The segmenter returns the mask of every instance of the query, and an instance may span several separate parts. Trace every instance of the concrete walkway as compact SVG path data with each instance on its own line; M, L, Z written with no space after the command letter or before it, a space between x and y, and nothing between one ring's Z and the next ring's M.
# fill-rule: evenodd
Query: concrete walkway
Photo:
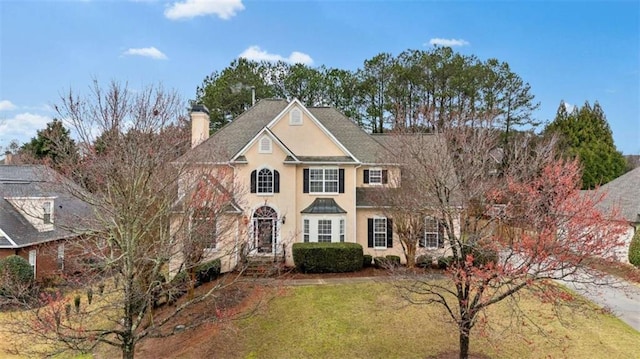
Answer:
M613 314L636 330L640 332L640 287L617 278L609 276L605 276L598 283L588 282L582 283L578 280L558 281L557 282L578 293L603 308L609 309ZM391 276L376 276L373 277L318 278L310 279L260 279L266 283L290 286L329 285L344 284L354 284L359 283L392 281L398 278Z

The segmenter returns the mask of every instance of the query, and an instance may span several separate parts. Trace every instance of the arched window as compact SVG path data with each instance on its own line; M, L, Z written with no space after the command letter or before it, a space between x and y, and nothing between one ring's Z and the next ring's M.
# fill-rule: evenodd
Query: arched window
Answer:
M271 170L267 168L263 168L261 169L252 171L251 176L251 193L268 194L279 193L279 172L276 170Z

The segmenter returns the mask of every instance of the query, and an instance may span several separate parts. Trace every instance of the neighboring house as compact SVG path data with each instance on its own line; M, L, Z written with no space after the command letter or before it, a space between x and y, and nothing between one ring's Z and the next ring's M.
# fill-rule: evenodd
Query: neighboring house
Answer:
M400 169L396 162L381 159L392 158L383 141L369 135L336 109L327 107L306 107L299 101L265 99L260 101L209 138L208 110L202 105L192 107L192 149L176 161L193 167L189 179L182 179L180 193L188 192L186 186L199 176L197 171L231 171L236 188L239 218L233 231L228 231L225 240L215 235L209 253L212 257L224 255L223 270L232 270L240 256L237 250L232 254L224 244L234 243L236 248L244 247L247 255L283 258L288 266L293 264L291 245L297 242L349 242L361 244L366 254L374 256L398 255L405 261L401 245L393 232L393 219L385 216L382 208L369 200L367 194L384 187L393 187L399 183ZM442 233L434 219L426 219L429 230L424 237L423 246L437 250L443 246ZM179 212L182 219L189 215L192 222L202 220L198 209L182 208ZM189 235L189 231L174 231L174 236Z
M640 230L640 166L607 183L595 190L587 192L594 192L598 194L605 193L605 199L598 205L604 211L619 208L621 217L629 224L626 232L623 236L624 245L617 250L615 254L618 260L628 263L628 252L630 243L636 231Z
M48 167L40 165L0 165L0 259L14 254L24 257L33 267L36 280L40 280L51 277L71 269L69 254L72 248L70 241L78 236L67 229L91 213L87 204L73 197L68 190L73 184Z

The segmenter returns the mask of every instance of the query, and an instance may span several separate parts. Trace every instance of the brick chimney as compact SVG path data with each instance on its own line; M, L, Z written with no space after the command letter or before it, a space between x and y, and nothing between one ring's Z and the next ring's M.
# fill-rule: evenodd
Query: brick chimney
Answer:
M209 136L209 127L210 123L209 116L209 111L203 104L197 104L193 105L190 111L191 125L191 148L195 147L206 140Z

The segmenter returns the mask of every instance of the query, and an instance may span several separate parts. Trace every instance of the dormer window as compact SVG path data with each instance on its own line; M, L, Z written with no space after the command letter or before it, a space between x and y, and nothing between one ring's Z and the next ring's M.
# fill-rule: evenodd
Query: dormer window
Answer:
M290 117L289 121L290 125L302 125L303 122L302 117L302 113L300 109L296 108L293 108L290 113Z
M370 168L372 169L367 169L363 171L364 176L363 183L368 184L376 185L383 184L388 184L388 171L383 169L375 168Z
M272 153L272 141L269 137L265 136L264 135L259 142L259 153Z
M42 204L43 214L43 223L46 224L51 224L52 222L52 216L51 218L53 203L51 202L45 202Z

